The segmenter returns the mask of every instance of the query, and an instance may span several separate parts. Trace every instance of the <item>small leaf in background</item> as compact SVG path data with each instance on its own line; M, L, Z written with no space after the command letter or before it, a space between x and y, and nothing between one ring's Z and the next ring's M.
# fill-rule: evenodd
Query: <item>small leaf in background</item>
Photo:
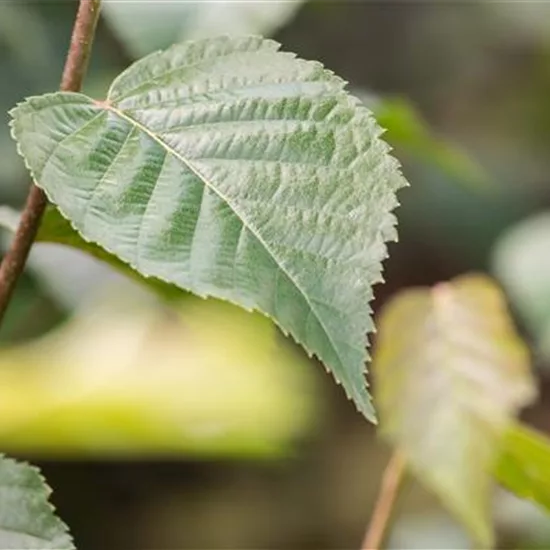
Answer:
M519 408L530 402L535 394L534 382L530 374L527 350L513 329L502 294L490 279L482 276L466 276L430 289L424 288L407 290L397 295L384 309L378 325L379 335L372 369L376 382L375 402L378 406L381 430L384 436L404 453L412 470L464 523L480 546L489 547L493 537L490 521L492 482L491 470L498 455L503 435Z
M6 206L0 206L0 228L7 230L12 233L16 231L18 226L20 217L20 213L14 209L10 207Z
M391 97L379 97L373 94L362 91L355 91L362 100L373 112L380 126L386 130L385 139L402 154L410 156L414 160L422 161L433 165L450 177L459 181L478 186L484 186L489 184L489 175L457 145L447 141L433 131L412 104L403 98Z
M248 34L269 36L290 20L304 2L300 0L271 0L267 2L239 2L219 0L215 2L195 1L154 3L156 2L104 0L103 7L103 14L130 54L136 58L140 57L158 49L163 49L178 41L215 36L223 34L240 35ZM127 24L130 19L132 24Z
M510 426L502 443L501 454L496 466L495 474L498 481L506 488L522 498L527 499L550 511L550 439L525 425L515 423Z
M235 2L231 0L223 0L215 3L199 2L192 5L193 11L185 21L179 39L184 40L210 37L228 33L235 35L252 35L271 36L293 18L304 3L304 0L271 0L267 2Z
M129 55L135 58L139 58L156 50L165 48L177 41L185 20L189 17L193 7L189 2L148 2L138 1L132 2L111 0L104 0L102 6L102 15L114 32L118 36ZM133 24L127 24L130 19Z
M0 455L0 550L28 549L37 550L75 550L66 526L54 513L54 508L48 501L51 491L40 474L37 468L24 463L20 463Z
M317 409L314 382L308 361L279 336L273 324L259 314L251 314L227 303L190 297L172 308L161 307L151 296L115 287L78 312L73 320L38 340L0 350L0 444L3 449L50 457L123 456L149 455L156 456L236 457L241 456L268 457L285 453L295 439L311 427Z
M492 264L494 274L502 283L512 300L514 305L523 318L534 337L538 350L546 359L550 359L550 256L548 252L548 244L550 240L550 213L544 212L530 217L523 221L511 227L498 241L493 252Z
M374 329L369 307L373 285L382 280L382 261L387 255L385 241L395 239L395 191L406 184L397 161L388 154L388 145L379 138L381 131L370 112L344 91L344 82L317 62L302 61L289 53L280 52L278 43L255 37L223 37L180 44L140 60L115 79L105 101L95 101L81 94L59 93L30 98L12 111L12 129L20 150L37 183L86 240L101 246L143 275L155 277L201 296L213 296L268 315L309 352L318 355L366 418L375 419L365 380L366 334Z

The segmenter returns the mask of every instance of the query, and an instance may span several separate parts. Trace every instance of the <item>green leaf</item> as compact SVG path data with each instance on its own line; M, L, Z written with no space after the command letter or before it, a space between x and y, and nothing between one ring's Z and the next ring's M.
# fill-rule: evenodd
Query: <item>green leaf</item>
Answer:
M51 491L40 474L38 469L27 464L20 463L0 455L0 549L5 550L22 549L45 550L73 550L74 546L66 527L60 519L55 516L53 507L48 501Z
M379 124L386 129L385 140L401 153L423 162L428 163L436 167L449 177L465 184L483 188L490 185L490 180L489 176L480 165L473 160L468 154L455 144L436 134L411 103L400 97L378 97L370 93L360 92L359 96L373 112Z
M166 299L172 301L178 300L188 294L183 290L154 277L146 277L133 269L129 264L125 263L115 255L107 251L100 246L83 238L60 213L55 207L48 205L36 239L37 242L48 242L61 244L84 251L97 259L110 265L120 272L138 282L147 286ZM3 223L0 218L0 225Z
M381 131L368 110L344 91L344 82L318 63L297 59L293 54L278 52L278 43L256 37L220 38L184 43L140 60L115 79L105 101L95 101L81 94L57 93L28 99L12 111L12 131L33 177L86 240L98 244L146 276L153 276L204 297L214 296L266 314L327 365L360 410L370 419L375 419L365 380L366 334L374 328L369 307L373 284L382 280L381 263L387 254L384 242L396 238L392 209L397 205L395 191L405 184L396 160L388 154L388 147L379 137Z
M491 470L498 455L503 435L518 409L533 399L535 392L534 383L530 374L527 350L515 333L507 313L503 296L491 280L481 276L466 276L430 289L419 288L402 292L386 306L379 323L379 339L372 367L376 382L375 401L378 407L382 433L392 443L402 450L415 474L432 489L469 530L481 547L490 547L493 537L490 522Z
M87 241L73 228L68 220L61 215L57 208L50 204L46 209L35 242L52 243L59 244L82 251L111 266L121 273L146 286L167 300L172 301L177 301L189 294L185 291L154 277L145 277L115 256L92 242ZM19 222L20 213L9 207L3 205L0 209L0 227L14 233Z
M532 501L550 511L550 439L520 423L514 423L508 430L503 441L501 455L496 466L495 475L499 482L506 488L521 497Z

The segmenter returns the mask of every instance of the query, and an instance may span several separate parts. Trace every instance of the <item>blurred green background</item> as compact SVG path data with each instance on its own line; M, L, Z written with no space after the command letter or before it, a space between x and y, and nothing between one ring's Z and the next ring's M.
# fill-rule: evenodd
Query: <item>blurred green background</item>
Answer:
M357 549L371 511L388 451L328 374L262 317L219 302L188 298L171 310L141 288L83 254L59 246L37 244L0 336L0 450L38 463L55 491L53 501L73 532L79 549ZM550 432L550 254L550 4L538 2L304 2L105 2L85 91L101 99L113 77L136 58L180 40L223 33L250 33L271 36L305 59L317 59L350 82L349 88L375 110L412 186L400 193L400 243L391 245L385 284L377 287L375 309L400 288L434 283L474 269L492 273L506 289L520 328L530 344L541 381L541 400L524 417L542 431ZM24 97L57 89L77 3L65 0L0 1L0 108L5 113ZM399 502L398 517L387 543L390 548L470 548L467 536L428 494L410 479ZM503 492L494 499L499 548L550 548L550 517ZM7 113L0 131L0 204L20 209L29 181L9 135Z

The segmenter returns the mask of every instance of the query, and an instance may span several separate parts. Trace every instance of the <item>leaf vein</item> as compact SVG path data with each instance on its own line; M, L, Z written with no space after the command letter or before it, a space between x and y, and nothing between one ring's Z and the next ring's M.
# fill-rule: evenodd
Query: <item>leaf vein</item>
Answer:
M278 267L301 294L309 306L314 312L328 340L336 355L341 367L344 363L341 357L340 352L333 339L332 334L328 330L321 317L306 293L298 282L288 271L284 264L271 249L271 248L254 227L247 223L246 219L239 210L228 197L223 194L210 180L203 175L191 161L167 144L157 135L124 112L112 106L106 107L117 115L131 124L154 140L173 156L177 158L209 188L221 198L223 202L229 206L234 213L263 246L266 251L271 257Z

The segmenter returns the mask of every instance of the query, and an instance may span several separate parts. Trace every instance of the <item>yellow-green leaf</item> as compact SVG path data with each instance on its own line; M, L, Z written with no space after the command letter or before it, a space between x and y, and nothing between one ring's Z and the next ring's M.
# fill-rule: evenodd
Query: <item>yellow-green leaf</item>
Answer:
M294 439L303 434L318 413L311 374L304 357L280 339L273 324L259 314L249 313L227 303L190 297L172 308L151 304L149 295L122 293L118 289L94 301L63 326L40 339L0 350L0 447L11 452L56 457L161 455L192 455L200 458L242 456L268 457L285 452Z
M503 435L518 409L530 401L535 395L534 383L530 374L527 350L514 331L502 294L489 278L474 275L459 278L450 283L437 285L433 289L421 288L408 290L395 297L387 306L380 319L378 344L373 364L376 387L375 400L378 406L382 434L393 444L402 450L412 470L466 526L479 545L486 548L491 545L493 537L490 521L490 504L493 481L491 471L498 455Z
M550 511L550 440L539 432L519 423L515 423L508 430L504 439L501 454L495 470L496 477L503 486L520 497L533 501Z

